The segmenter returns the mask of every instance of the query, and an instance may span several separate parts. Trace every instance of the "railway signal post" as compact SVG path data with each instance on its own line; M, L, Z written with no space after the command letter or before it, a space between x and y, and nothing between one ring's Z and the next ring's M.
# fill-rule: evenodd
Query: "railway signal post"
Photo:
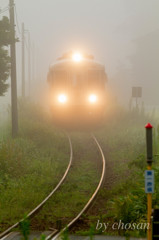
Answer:
M147 194L147 221L149 225L147 233L147 238L148 240L152 240L152 224L151 220L152 208L152 194L154 191L154 172L152 169L153 152L152 143L152 128L153 128L151 124L149 123L145 126L146 130L146 136L147 154L147 169L145 172L145 191Z

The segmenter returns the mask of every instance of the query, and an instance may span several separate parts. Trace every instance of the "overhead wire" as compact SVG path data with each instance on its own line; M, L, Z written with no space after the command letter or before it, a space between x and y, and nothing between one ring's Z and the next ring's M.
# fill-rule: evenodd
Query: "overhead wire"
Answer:
M19 35L21 35L21 33L19 25L18 17L16 8L16 4L15 7L15 11L16 19L17 27Z
M22 33L19 26L20 26L19 22L18 17L16 6L15 4L15 11L16 19L17 27L19 35L23 34ZM25 37L25 41L23 42L25 42L25 46L28 51L29 48ZM27 32L26 30L25 32Z
M12 6L15 8L15 14L16 24L19 35L21 35L21 33L22 35L19 25L20 27L18 17L16 6L17 5ZM5 7L1 10L0 8L0 14L1 14L9 10L10 8L9 4L8 6ZM23 42L25 42L25 46L28 51L29 47L27 43L26 39L25 37L25 41ZM31 45L30 48L32 51L32 45L30 44ZM18 37L17 35L16 37Z
M2 11L0 8L0 14L1 14L9 10L15 6L10 7L8 4L7 6L2 9Z
M0 14L1 14L9 10L9 6L6 7L1 10L0 8Z

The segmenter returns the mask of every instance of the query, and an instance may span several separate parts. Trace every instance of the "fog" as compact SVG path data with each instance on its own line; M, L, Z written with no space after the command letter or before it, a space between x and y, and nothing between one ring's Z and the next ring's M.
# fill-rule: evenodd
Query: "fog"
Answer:
M25 28L30 31L32 46L35 45L35 67L32 71L32 96L38 96L37 92L41 91L46 82L47 73L50 63L55 62L56 58L62 55L63 52L77 49L94 55L96 60L104 64L109 80L108 84L110 89L117 98L118 102L127 106L131 96L131 90L132 86L141 86L143 89L143 96L141 100L147 105L151 107L159 105L158 92L158 86L159 72L158 68L159 58L159 17L158 13L159 5L159 0L46 0L26 0L15 0L16 6L17 19L16 24L16 35L21 39L20 30L21 32L21 23L25 22ZM17 43L17 67L18 95L21 96L21 42ZM10 92L8 92L5 97L0 97L0 108L2 112L10 101ZM5 0L0 0L0 8L2 9L7 6L9 1ZM26 64L26 81L27 79L27 62ZM4 15L9 15L6 11Z

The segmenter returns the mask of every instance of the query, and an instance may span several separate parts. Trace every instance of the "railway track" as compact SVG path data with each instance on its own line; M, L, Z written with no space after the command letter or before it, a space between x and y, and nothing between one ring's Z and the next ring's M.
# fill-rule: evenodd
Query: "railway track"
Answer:
M88 210L94 201L97 196L98 193L100 189L101 188L104 181L104 179L106 168L106 164L104 155L101 147L95 136L92 133L92 137L98 147L99 150L102 157L102 171L101 175L100 180L96 189L91 197L83 208L77 216L69 223L68 223L66 227L62 229L59 233L56 234L52 233L48 236L47 235L46 240L51 240L49 239L56 240L60 239L61 234L68 229L74 225L82 215L84 213Z
M46 240L53 239L51 240L60 239L61 234L67 229L73 226L78 220L82 215L84 213L87 211L95 200L96 197L101 187L104 180L105 172L106 169L105 164L105 158L102 149L95 136L92 134L91 136L93 139L95 143L98 148L98 150L100 153L102 160L102 170L99 182L94 192L88 201L83 208L77 215L77 216L68 223L62 230L58 232L53 230L46 233L47 237L46 236ZM29 219L30 218L37 214L43 206L52 196L61 185L64 181L70 169L72 162L73 158L73 154L72 145L69 135L68 137L70 146L70 160L67 168L63 177L53 191L45 198L43 202L42 202L34 209L28 214ZM0 235L0 239L3 240L14 239L19 239L14 237L10 238L10 234L9 234L16 226L17 228L20 222L18 222L12 226Z
M42 208L46 203L60 187L66 178L66 176L67 176L72 164L73 156L73 152L72 143L69 135L67 134L66 134L68 138L70 149L70 156L69 163L65 172L63 176L59 182L56 186L44 200L29 213L28 213L27 217L29 218L33 218ZM14 229L19 226L20 222L21 222L24 220L22 219L16 223L0 234L0 239L7 239L8 234Z

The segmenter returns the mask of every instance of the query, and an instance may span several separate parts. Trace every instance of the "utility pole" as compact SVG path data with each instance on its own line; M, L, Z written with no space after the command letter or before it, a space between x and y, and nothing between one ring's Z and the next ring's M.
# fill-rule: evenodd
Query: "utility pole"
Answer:
M30 36L30 32L28 32L28 74L29 88L29 98L31 95L31 49Z
M15 29L14 12L14 0L9 0L10 21L10 25L11 31L10 29L11 35L10 53L11 57L11 98L12 116L12 136L15 137L18 135L18 116L17 99L17 88L16 71L16 55L15 44L16 40L15 39Z
M25 32L24 23L22 23L22 97L24 100L25 96L25 34L24 36Z
M35 85L35 46L33 41L32 48L32 80Z

